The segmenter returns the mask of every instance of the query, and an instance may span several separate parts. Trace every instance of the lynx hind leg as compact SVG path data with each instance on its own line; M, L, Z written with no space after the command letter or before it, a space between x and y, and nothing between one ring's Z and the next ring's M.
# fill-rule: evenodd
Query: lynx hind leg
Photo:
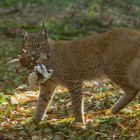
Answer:
M37 105L35 114L33 118L34 122L37 123L43 119L45 114L47 111L47 109L49 105L50 104L54 94L54 91L57 85L51 81L47 81L46 83L40 86L40 93Z
M128 69L128 79L130 80L127 80L126 82L128 85L128 81L130 82L129 83L130 85L128 86L132 88L127 88L127 86L126 87L125 89L124 87L125 94L115 105L112 109L112 113L115 114L116 114L129 103L135 98L138 93L140 89L140 63L139 59L136 58L129 66Z
M140 58L136 58L129 66L128 69L128 77L130 81L133 85L134 86L138 89L140 90Z
M129 87L126 91L125 89L125 95L113 106L112 111L113 114L116 114L123 108L128 104L135 98L138 93L138 90L134 89L129 89Z
M73 81L75 82L70 82L68 88L71 96L73 111L75 118L75 122L76 122L80 123L85 124L84 118L84 114L83 110L84 106L84 100L82 92L82 83L78 81Z

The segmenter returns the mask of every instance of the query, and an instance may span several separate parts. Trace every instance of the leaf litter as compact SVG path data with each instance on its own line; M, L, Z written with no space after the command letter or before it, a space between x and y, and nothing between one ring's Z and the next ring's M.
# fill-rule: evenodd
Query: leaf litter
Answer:
M138 140L140 137L139 133L140 131L140 107L139 96L127 107L121 111L118 115L112 115L110 108L120 97L122 93L119 88L113 88L113 85L111 85L110 81L106 80L99 83L96 83L92 81L84 84L83 88L85 95L85 115L86 125L82 126L79 124L73 124L74 118L72 114L72 109L70 97L66 88L60 87L56 90L56 94L48 110L47 119L46 118L37 125L32 122L32 118L35 108L38 96L38 92L33 92L28 90L28 88L24 84L24 89L18 87L13 95L1 95L4 101L0 107L0 139L5 140L15 140L19 139L24 140L28 139L35 140L75 140L114 139L128 139L132 140L134 139ZM106 87L106 89L103 88Z

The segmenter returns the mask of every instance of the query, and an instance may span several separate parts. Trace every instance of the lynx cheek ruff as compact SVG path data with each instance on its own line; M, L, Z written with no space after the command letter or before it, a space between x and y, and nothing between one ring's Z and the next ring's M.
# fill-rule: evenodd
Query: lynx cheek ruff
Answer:
M51 69L48 70L43 64L39 64L36 66L34 66L34 72L30 73L28 78L29 84L31 89L35 91L38 90L39 85L38 82L39 84L38 79L37 72L41 74L43 76L43 80L39 83L44 83L46 81L52 76L54 71Z

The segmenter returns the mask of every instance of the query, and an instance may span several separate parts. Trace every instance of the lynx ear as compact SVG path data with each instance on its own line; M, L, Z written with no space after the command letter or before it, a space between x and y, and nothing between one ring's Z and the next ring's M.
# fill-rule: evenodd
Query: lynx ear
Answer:
M47 38L48 38L48 31L43 21L43 27L42 25L43 29L41 33L43 35Z

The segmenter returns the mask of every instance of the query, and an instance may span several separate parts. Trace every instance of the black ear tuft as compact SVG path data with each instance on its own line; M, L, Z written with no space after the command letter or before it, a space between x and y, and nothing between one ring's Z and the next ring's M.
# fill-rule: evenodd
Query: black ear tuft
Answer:
M43 29L41 33L43 35L47 38L48 38L48 31L46 27L44 21L43 24Z

